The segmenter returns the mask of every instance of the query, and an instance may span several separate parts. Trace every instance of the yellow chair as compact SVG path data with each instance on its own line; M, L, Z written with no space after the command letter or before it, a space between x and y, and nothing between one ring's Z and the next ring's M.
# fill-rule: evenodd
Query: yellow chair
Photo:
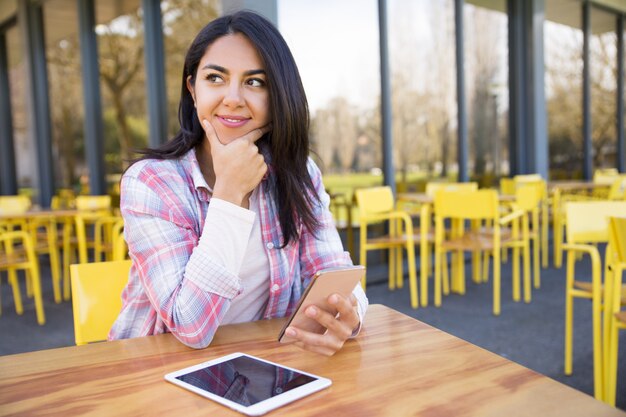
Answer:
M11 195L9 196L0 196L0 214L7 215L26 213L32 206L30 198L24 195ZM18 229L26 230L26 225L27 223L26 219L12 219L10 220L5 220L4 223L6 227L12 230L17 228Z
M117 233L119 234L123 227L123 219L118 216L105 216L95 220L94 225L94 261L96 262L113 260L113 255L115 243L115 235L112 229L117 226ZM81 257L86 260L87 254L86 245L84 241L81 244ZM121 226L118 225L121 221Z
M420 237L413 234L413 223L409 214L404 211L395 209L393 194L390 187L384 186L356 190L356 199L359 210L360 232L360 263L365 267L367 262L367 251L385 249L389 249L389 289L401 288L403 283L402 262L402 248L406 249L408 262L411 304L413 308L418 308L418 297L417 290L414 245L419 242ZM376 223L386 223L389 229L389 234L375 237L368 237L368 225ZM362 281L362 287L366 288L366 277Z
M4 228L0 228L0 271L7 271L9 283L12 287L16 311L18 315L23 315L23 308L17 274L17 270L21 270L25 271L26 277L26 281L30 283L34 299L37 322L41 325L45 324L45 316L43 304L38 260L35 253L30 235L26 232L21 230L8 231Z
M528 239L529 237L528 248L532 243L533 253L533 285L536 289L540 288L540 249L545 247L546 243L542 243L543 237L542 231L547 229L541 227L540 220L540 213L544 199L545 187L545 182L530 182L517 185L515 196L514 208L524 211L530 218Z
M453 273L453 286L459 294L465 294L463 251L471 251L477 255L474 259L474 266L480 265L480 253L487 252L493 256L493 315L499 315L501 308L500 294L501 248L506 247L522 248L528 243L528 220L521 209L501 217L498 194L495 190L485 190L454 192L440 189L435 195L434 213L435 219L435 305L440 307L442 299L442 268L447 252L454 252ZM519 282L519 271L516 253L514 253L514 288L516 287L515 282ZM513 224L513 232L504 237L501 232L502 226ZM451 221L450 237L445 238L445 221ZM525 274L524 285L526 291L530 291L529 274ZM482 230L484 221L491 229L486 233ZM521 220L523 232L520 237L518 220ZM466 222L471 222L471 230L466 231ZM480 274L475 269L475 276ZM529 254L526 249L523 254Z
M88 260L88 249L96 247L93 238L88 238L96 233L91 230L95 222L99 218L111 215L111 197L107 195L91 196L80 196L76 197L75 205L79 213L75 215L73 221L65 221L63 229L63 293L64 299L68 300L70 295L69 268L76 251L78 252L78 263L86 263Z
M70 268L71 273L72 303L74 322L75 341L77 345L106 340L110 328L120 312L122 305L121 294L128 281L128 277L132 262L128 260L83 264L73 264Z
M608 192L607 200L617 200L617 201L626 199L626 173L615 177Z
M623 215L626 211L626 202L579 201L567 203L565 207L567 241L562 247L567 254L566 277L564 370L566 375L572 375L573 331L573 298L591 299L592 303L592 325L594 381L594 395L596 399L602 400L604 391L603 386L602 368L603 364L602 353L601 321L602 303L602 263L597 244L608 242L608 229L609 217ZM575 279L575 266L580 254L589 255L591 262L591 279L583 281Z
M619 335L619 330L626 330L626 310L621 310L621 306L626 304L626 293L623 283L623 273L626 269L626 217L611 217L609 228L609 238L610 262L605 280L604 331L604 368L605 386L604 401L615 407L617 382L617 366Z
M117 222L113 227L112 231L113 245L113 253L112 260L123 260L128 259L128 247L124 237L123 229L124 227L124 223L123 219Z
M76 204L76 195L72 189L65 188L57 190L57 194L52 197L51 202L51 209L55 210L70 209L75 208Z
M22 230L30 234L34 251L36 255L48 255L50 260L51 274L53 285L54 298L56 303L61 303L60 286L59 256L56 232L56 223L52 217L22 217L4 221L5 227L10 230L17 229ZM18 195L16 196L0 196L0 213L7 214L25 214L32 206L30 198L25 195ZM32 293L31 280L26 281L27 293L30 297Z
M534 185L540 188L540 202L539 209L540 223L533 227L539 232L541 236L540 240L537 241L541 251L541 263L544 268L548 268L548 232L550 205L550 201L547 188L547 182L538 174L525 174L512 177L516 188L527 185Z

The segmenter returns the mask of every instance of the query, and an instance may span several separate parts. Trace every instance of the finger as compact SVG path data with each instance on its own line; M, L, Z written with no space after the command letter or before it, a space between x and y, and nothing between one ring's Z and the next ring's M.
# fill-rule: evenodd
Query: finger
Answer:
M309 332L293 327L288 328L293 331L291 337L293 337L297 340L295 344L306 350L312 351L328 355L329 353L331 355L343 347L344 341L337 338L331 333L327 333L323 335Z
M211 147L216 146L224 146L219 139L215 130L208 120L204 119L203 118L202 123L205 133L208 139L211 146Z
M327 329L331 333L339 340L346 340L352 335L352 329L350 326L351 320L342 320L335 317L336 316L315 306L310 306L305 311L306 316L317 321L321 325Z
M262 137L271 130L272 126L273 125L269 124L258 128L257 128L248 133L241 137L241 139L244 139L250 142L250 143L254 143Z
M328 299L329 304L336 308L339 314L339 318L342 322L346 322L348 324L353 328L357 326L359 322L359 318L354 306L349 298L342 297L338 294L332 294Z

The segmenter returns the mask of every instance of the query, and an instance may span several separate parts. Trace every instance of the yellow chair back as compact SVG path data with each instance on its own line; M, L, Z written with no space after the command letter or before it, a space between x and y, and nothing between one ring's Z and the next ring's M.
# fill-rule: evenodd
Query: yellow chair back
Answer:
M626 201L576 201L566 203L566 231L568 243L599 243L608 241L608 231L609 217L622 216L626 215Z
M478 190L478 182L430 182L426 184L426 188L425 193L433 198L439 190L456 191L462 192L467 191L474 191Z
M496 219L499 215L499 208L497 191L491 190L462 191L460 192L442 189L435 193L435 211L436 215L441 217L471 219Z
M32 204L30 198L24 195L14 195L10 196L0 196L0 213L5 214L16 214L23 213L29 210Z
M76 197L76 209L81 210L109 210L111 207L111 196L107 195L99 195L97 196L80 196Z
M614 168L608 168L604 169L598 169L594 171L593 179L593 183L611 185L615 179L619 176L619 172Z
M542 175L538 174L521 174L519 175L515 175L513 178L516 184L517 183L530 182L543 181Z
M375 187L359 189L355 191L361 218L369 216L388 212L394 210L394 197L391 188L387 186L382 186L380 187Z
M74 264L70 267L75 338L77 345L106 340L110 328L120 312L122 304L121 294L127 282L132 262L128 260L82 264Z

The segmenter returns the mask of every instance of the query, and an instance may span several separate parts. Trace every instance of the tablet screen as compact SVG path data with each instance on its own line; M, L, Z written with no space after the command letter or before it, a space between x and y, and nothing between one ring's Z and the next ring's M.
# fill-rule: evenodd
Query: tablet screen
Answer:
M244 406L250 406L316 380L317 378L247 356L244 355L212 365L175 377L176 379L213 394Z

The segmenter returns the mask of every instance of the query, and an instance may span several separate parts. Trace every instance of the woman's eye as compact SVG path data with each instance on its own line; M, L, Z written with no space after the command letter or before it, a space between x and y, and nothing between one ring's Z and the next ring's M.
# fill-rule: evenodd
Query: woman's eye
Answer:
M217 74L208 74L206 77L206 79L210 82L215 83L222 82L223 80L221 76Z
M261 79L255 78L251 79L249 79L247 83L251 86L254 87L260 87L265 86L265 81Z

